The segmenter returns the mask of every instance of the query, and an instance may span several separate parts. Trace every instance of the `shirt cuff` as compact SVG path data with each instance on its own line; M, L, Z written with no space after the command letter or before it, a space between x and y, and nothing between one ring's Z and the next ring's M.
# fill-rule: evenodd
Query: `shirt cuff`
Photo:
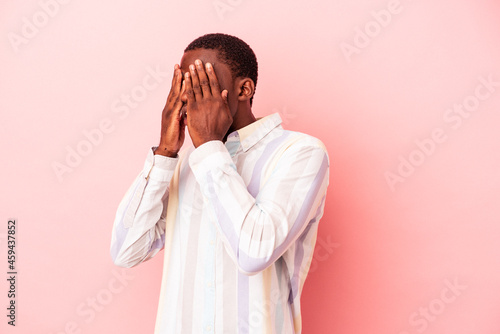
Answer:
M158 147L153 145L148 151L146 161L144 165L143 172L145 179L151 179L163 182L170 181L173 175L176 166L179 160L179 155L177 154L175 158L168 157L161 155L155 155L154 150Z
M210 170L219 168L228 174L235 173L236 168L230 155L222 141L218 140L211 140L197 147L189 156L189 163L191 168L197 179L201 176L205 175Z

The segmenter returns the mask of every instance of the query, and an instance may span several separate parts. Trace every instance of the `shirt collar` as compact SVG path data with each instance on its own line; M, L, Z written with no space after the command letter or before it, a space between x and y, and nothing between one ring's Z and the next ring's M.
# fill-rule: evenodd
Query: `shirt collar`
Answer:
M234 141L239 141L243 150L246 151L258 142L274 129L282 123L282 120L279 113L274 113L264 117L258 118L252 123L238 130L233 131L228 135L226 143Z

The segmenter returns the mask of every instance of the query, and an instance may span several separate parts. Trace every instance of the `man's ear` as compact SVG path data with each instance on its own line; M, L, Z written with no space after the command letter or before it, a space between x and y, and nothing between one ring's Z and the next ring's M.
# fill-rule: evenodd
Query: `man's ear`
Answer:
M246 78L242 78L237 80L236 85L238 97L238 101L243 101L250 100L254 94L255 90L255 85L252 79L251 79L247 77Z

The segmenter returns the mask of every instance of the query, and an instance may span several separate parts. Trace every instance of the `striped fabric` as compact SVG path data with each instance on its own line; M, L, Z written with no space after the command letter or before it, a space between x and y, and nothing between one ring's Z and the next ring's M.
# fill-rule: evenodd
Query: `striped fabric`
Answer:
M276 113L259 119L253 123L230 134L226 142L212 141L183 150L180 157L170 158L153 154L154 147L149 150L144 167L125 195L118 208L112 232L111 255L116 266L132 267L149 259L165 248L165 264L158 310L155 333L279 334L302 333L300 297L313 255L319 221L323 214L327 187L329 183L329 158L323 143L312 136L282 129L280 114ZM171 219L166 219L167 208Z

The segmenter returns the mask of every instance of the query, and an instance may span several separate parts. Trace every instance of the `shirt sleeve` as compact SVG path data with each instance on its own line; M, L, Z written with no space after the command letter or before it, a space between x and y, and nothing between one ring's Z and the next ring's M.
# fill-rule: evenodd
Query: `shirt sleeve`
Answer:
M151 258L164 248L165 234L166 213L170 182L180 156L173 158L153 154L156 147L152 147L149 151L143 168L128 190L118 206L113 226L110 250L112 260L117 265L123 267L132 267Z
M290 146L279 159L267 182L260 187L255 197L250 193L242 178L238 173L230 155L222 141L209 141L196 148L189 157L189 163L206 201L209 205L213 220L229 254L243 273L253 275L265 269L273 263L290 247L294 244L309 223L319 219L323 212L324 199L329 181L329 158L323 144L317 139L318 145L297 143Z

